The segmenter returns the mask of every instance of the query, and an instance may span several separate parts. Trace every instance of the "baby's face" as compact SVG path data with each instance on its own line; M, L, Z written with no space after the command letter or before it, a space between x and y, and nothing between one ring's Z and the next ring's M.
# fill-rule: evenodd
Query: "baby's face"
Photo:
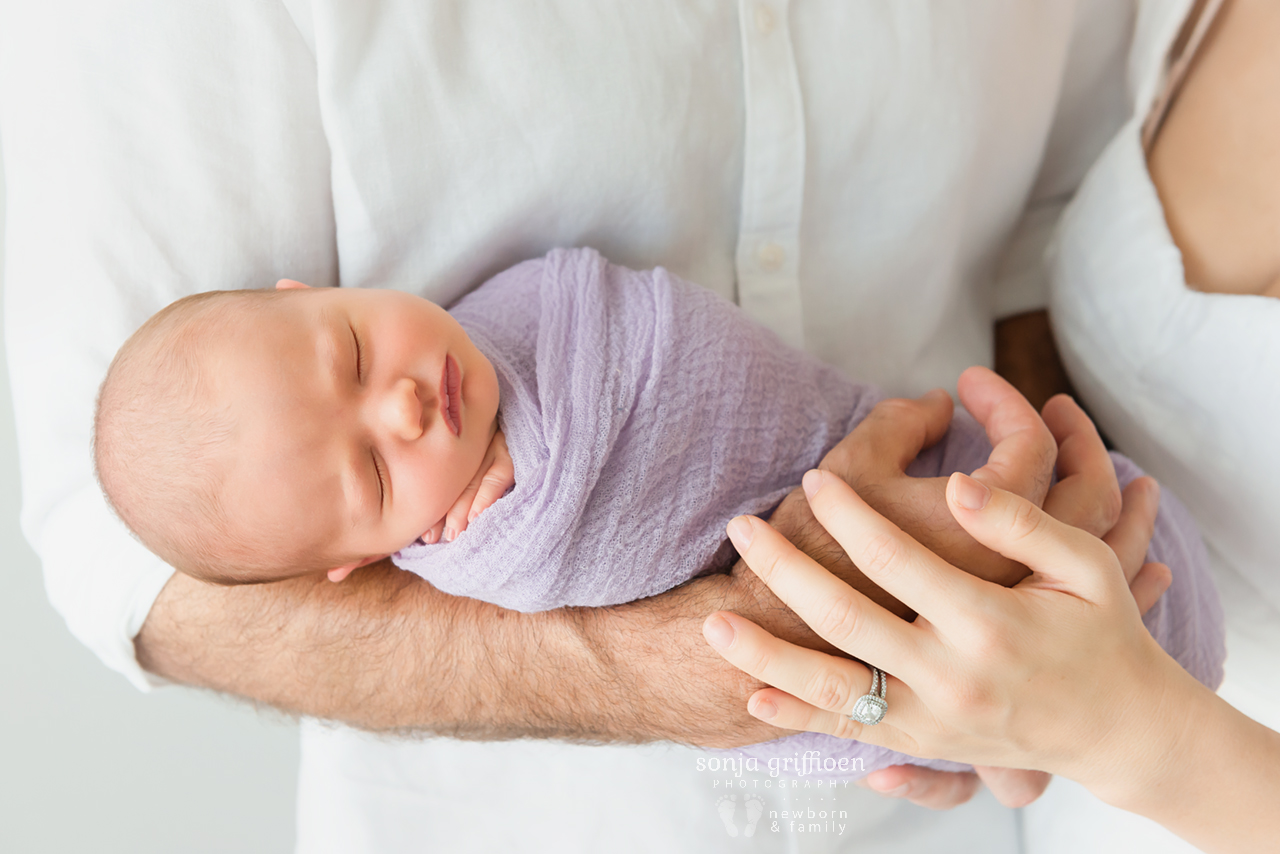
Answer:
M434 303L401 292L358 289L309 289L244 310L246 317L215 353L213 392L230 411L235 433L230 439L222 499L233 531L250 533L249 542L290 543L322 557L333 578L403 548L441 520L478 470L495 430L499 393L494 369L452 317ZM306 287L286 280L276 287Z

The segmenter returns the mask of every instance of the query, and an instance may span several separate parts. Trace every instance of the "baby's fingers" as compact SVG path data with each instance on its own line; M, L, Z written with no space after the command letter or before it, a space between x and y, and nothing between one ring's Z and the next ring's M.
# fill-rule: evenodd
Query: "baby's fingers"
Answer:
M459 497L447 512L444 522L443 536L445 541L451 542L468 526L471 514L470 512L481 483L481 475L478 473L467 486Z
M433 544L439 541L442 535L445 525L445 521L441 520L436 523L421 536L422 541L427 544Z
M498 457L481 480L467 516L468 523L472 521L506 493L514 484L514 469L509 457Z

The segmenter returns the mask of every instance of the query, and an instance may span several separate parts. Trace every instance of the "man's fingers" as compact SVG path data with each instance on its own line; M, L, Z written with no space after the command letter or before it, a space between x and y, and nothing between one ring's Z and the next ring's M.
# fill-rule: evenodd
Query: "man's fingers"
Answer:
M1043 794L1053 776L1043 771L1004 768L991 766L974 766L978 776L987 786L999 802L1005 807L1014 808L1024 807L1038 799Z
M1057 444L1040 416L1025 398L1010 384L988 369L980 367L971 367L962 374L958 383L959 396L966 409L985 429L993 448L988 463L973 473L973 477L991 486L995 486L1022 496L1039 505L1043 502L1052 479L1057 452Z
M817 634L838 648L893 671L915 659L912 627L839 579L799 550L764 521L744 515L731 521L727 530L736 549L751 570L799 617ZM849 489L839 478L827 474L828 479ZM794 683L786 683L787 690L803 690ZM735 661L736 666L751 670Z
M1004 556L1026 565L1043 579L1071 582L1072 592L1094 601L1106 596L1123 577L1115 555L1108 546L1080 529L1061 523L1027 500L1004 490L989 488L959 472L950 477L947 489L948 506L959 523L979 542ZM1098 567L1113 567L1115 578L1098 571ZM1092 572L1081 572L1085 566Z
M967 772L947 772L911 765L902 765L881 769L866 776L859 784L888 797L907 799L916 805L936 810L944 810L953 808L969 801L980 788L980 782L975 774Z
M935 390L917 399L894 398L881 401L861 423L825 456L819 467L831 471L852 484L862 479L878 479L891 475L901 475L922 450L938 442L948 429L953 410L951 397L944 390Z
M1058 395L1048 401L1043 409L1043 418L1058 445L1057 471L1059 479L1044 502L1044 509L1057 519L1085 530L1097 537L1102 537L1117 523L1121 508L1121 495L1113 463L1093 423L1075 401L1065 395Z
M1154 526L1159 507L1159 487L1156 481L1149 477L1141 477L1130 483L1122 493L1122 507L1118 521L1103 538L1115 553L1125 574L1126 581L1131 583L1145 563L1145 558L1154 530Z
M1148 563L1142 567L1130 584L1130 589L1140 614L1145 615L1168 589L1172 582L1172 573L1168 566L1160 563Z

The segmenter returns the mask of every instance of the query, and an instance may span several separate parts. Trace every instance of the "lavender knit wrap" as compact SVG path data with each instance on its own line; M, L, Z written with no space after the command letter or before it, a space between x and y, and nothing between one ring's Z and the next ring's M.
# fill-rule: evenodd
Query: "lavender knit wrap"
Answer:
M881 396L872 386L851 383L831 367L785 345L722 298L662 270L636 272L609 264L593 250L560 250L500 273L450 310L495 368L501 392L500 420L513 461L516 485L452 543L410 545L393 558L443 591L523 611L616 604L661 593L710 568L723 551L725 522L741 513L768 514L835 443L865 417ZM1145 618L1153 635L1187 670L1211 688L1220 683L1225 652L1222 614L1197 529L1184 507L1165 492L1148 558L1169 564L1174 584ZM733 752L762 761L818 751L823 758L856 760L853 772L818 768L814 776L855 777L892 764L912 763L953 771L969 766L914 758L870 745L807 732ZM909 473L920 478L972 471L984 464L991 449L980 426L960 411L945 438L915 461ZM1130 461L1113 454L1122 485L1141 474Z

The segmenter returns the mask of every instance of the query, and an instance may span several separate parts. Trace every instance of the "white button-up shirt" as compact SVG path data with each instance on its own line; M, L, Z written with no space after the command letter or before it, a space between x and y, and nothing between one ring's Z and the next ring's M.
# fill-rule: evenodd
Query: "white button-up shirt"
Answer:
M283 275L321 285L396 287L448 303L492 273L558 245L592 245L616 262L640 268L661 264L734 300L788 342L898 394L951 385L964 366L990 362L993 317L1042 304L1038 256L1057 209L1124 114L1122 69L1132 9L1115 0L936 0L648 0L632 3L391 0L208 4L53 0L10 8L0 32L0 122L8 179L6 327L23 473L23 529L43 559L50 596L72 631L110 666L145 686L131 643L170 572L112 519L92 478L89 446L95 390L117 346L151 313L185 293L215 288L268 286ZM365 801L348 786L311 781L332 809ZM333 770L337 747L324 754L314 733L307 767ZM376 762L343 778L380 786Z

